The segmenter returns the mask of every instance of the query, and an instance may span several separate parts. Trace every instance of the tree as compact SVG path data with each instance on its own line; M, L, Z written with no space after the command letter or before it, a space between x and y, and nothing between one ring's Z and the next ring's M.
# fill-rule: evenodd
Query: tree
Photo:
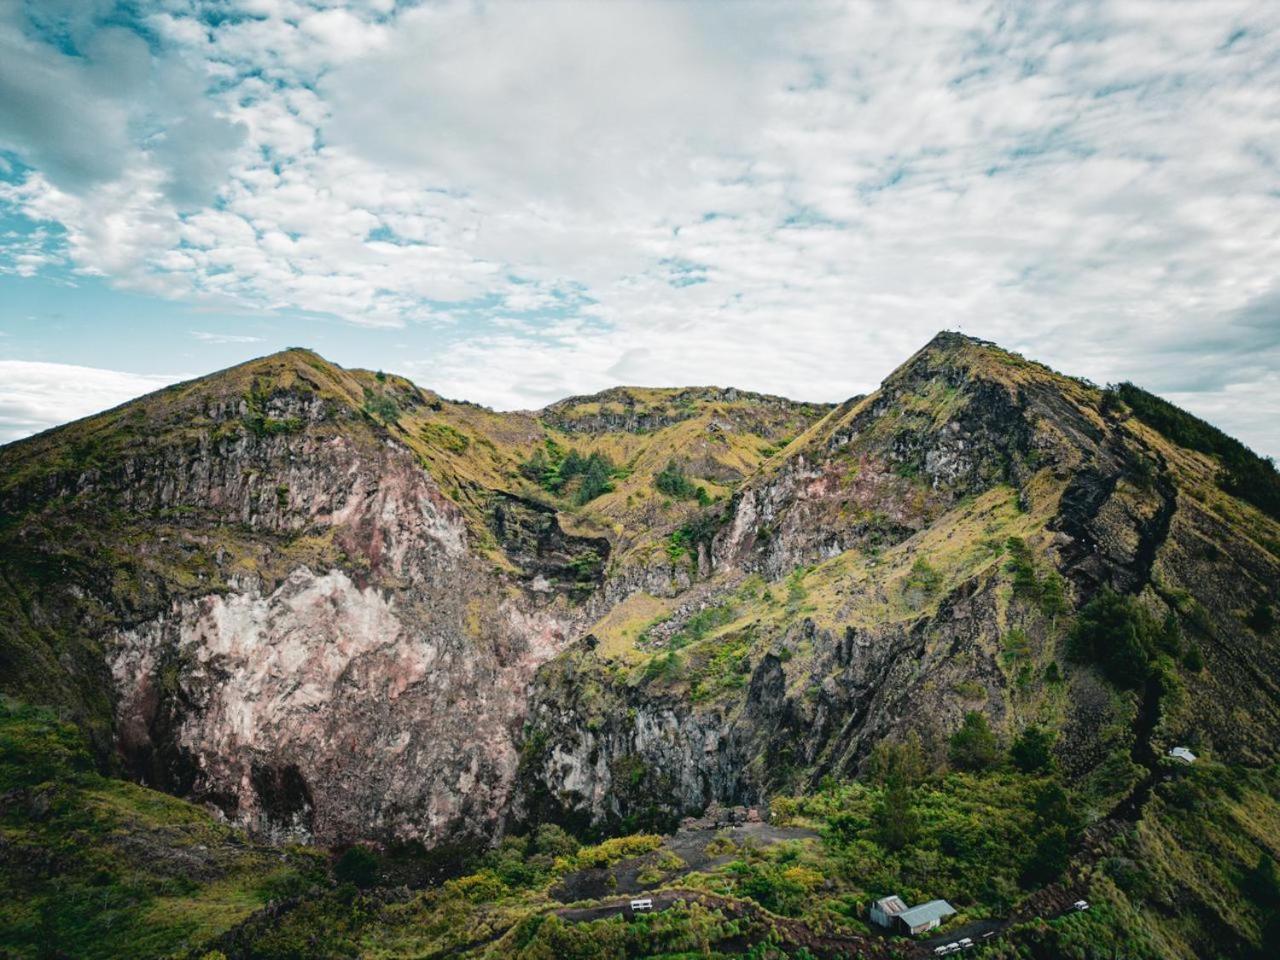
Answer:
M1042 885L1056 879L1067 866L1071 845L1070 836L1066 827L1062 825L1053 825L1040 834L1023 869L1021 879L1023 886L1029 888Z
M882 787L880 800L873 814L873 821L879 841L889 850L899 850L913 841L919 833L919 823L913 809L914 789L925 777L925 762L919 736L912 730L902 742L880 741L874 750L870 767L871 775Z
M905 782L897 777L883 787L879 802L873 814L873 821L879 841L886 849L894 851L901 849L915 840L919 832L919 822L913 808L914 790Z
M1246 623L1256 634L1263 635L1270 633L1276 623L1274 611L1270 604L1262 600L1258 600L1250 614L1246 619Z
M900 743L882 739L875 747L870 760L869 771L873 780L883 786L900 783L912 788L925 779L926 765L919 734L912 730Z
M1057 825L1066 826L1070 831L1079 827L1078 818L1072 810L1069 797L1058 783L1050 781L1037 791L1034 803L1034 828L1040 832L1051 826Z
M690 499L696 497L697 491L694 484L688 479L680 465L671 459L662 471L655 476L654 483L657 490L669 496L681 499Z
M581 480L576 498L578 505L584 504L613 489L611 481L615 468L609 458L597 453L592 453L583 463L581 469ZM565 472L562 466L562 477Z
M1009 537L1006 542L1006 548L1009 554L1009 559L1006 564L1006 570L1011 573L1014 595L1035 600L1040 600L1041 585L1037 577L1030 549L1024 539L1017 537Z
M1067 611L1069 607L1066 599L1065 582L1062 576L1055 570L1051 570L1042 581L1040 587L1040 602L1042 611L1056 624L1056 618Z
M1280 872L1278 872L1275 860L1264 851L1259 857L1257 864L1244 878L1243 888L1245 893L1262 908L1269 910L1280 909Z
M1032 773L1049 769L1053 763L1052 749L1054 740L1052 734L1037 726L1031 726L1023 730L1010 749L1010 756L1015 766L1024 773Z
M961 728L952 735L949 744L949 757L953 765L961 769L977 771L992 766L998 758L999 750L997 738L989 726L986 716L979 711L969 711L965 715Z
M362 889L373 886L377 876L378 866L378 857L365 846L355 845L346 850L335 865L334 874L339 883L350 883Z
M537 828L534 838L534 846L537 852L552 857L570 856L576 853L580 846L577 840L556 824L542 824Z
M1106 677L1119 687L1131 689L1141 686L1150 674L1150 663L1156 630L1149 614L1134 598L1118 594L1108 589L1104 589L1082 608L1069 639L1068 651L1074 660L1097 663Z

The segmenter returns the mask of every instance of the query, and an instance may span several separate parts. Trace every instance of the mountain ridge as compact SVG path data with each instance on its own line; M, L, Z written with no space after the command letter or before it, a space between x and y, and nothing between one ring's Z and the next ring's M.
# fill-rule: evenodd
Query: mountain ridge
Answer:
M817 803L827 784L874 782L886 751L913 750L924 770L948 770L955 736L979 722L1005 744L1042 729L1092 843L1109 849L1116 822L1132 822L1161 790L1156 757L1182 743L1216 763L1257 771L1276 764L1280 725L1280 651L1272 614L1280 572L1280 522L1229 489L1217 454L1176 443L1123 398L982 341L943 331L890 374L875 392L831 406L724 388L618 388L509 414L446 399L393 374L343 369L300 347L257 359L0 449L0 692L57 708L87 734L98 768L195 801L264 841L452 848L557 824L591 837L662 828L722 806Z

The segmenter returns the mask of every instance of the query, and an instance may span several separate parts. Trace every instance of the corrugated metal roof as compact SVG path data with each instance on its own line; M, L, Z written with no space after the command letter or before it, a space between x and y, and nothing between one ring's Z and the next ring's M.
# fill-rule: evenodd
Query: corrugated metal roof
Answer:
M876 901L876 906L886 914L894 915L899 914L907 910L906 904L899 896L891 895Z
M938 899L916 906L898 914L898 919L910 927L947 917L956 914L955 910L947 901Z

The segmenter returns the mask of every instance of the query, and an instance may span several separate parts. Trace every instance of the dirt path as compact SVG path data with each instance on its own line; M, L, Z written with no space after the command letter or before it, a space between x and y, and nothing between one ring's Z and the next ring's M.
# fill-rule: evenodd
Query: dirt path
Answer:
M727 838L740 848L745 845L769 846L778 842L817 838L816 831L795 827L782 827L760 822L740 824L719 829L707 828L681 830L666 839L657 851L640 857L630 858L608 867L584 869L567 875L550 891L552 898L564 903L597 899L641 892L670 884L693 872L702 871L728 863L740 854L732 853L713 855L707 852L708 845L720 838ZM677 855L684 864L676 869L662 870L660 880L642 880L641 875L653 869L664 853Z
M804 947L816 956L836 960L854 957L866 960L899 960L910 955L910 944L868 937L827 935L815 933L805 923L775 915L749 901L733 899L702 891L683 889L658 891L650 896L655 911L668 909L679 903L698 903L707 908L718 910L729 917L754 919L768 924L778 936L783 945L792 948ZM637 915L630 907L630 898L621 898L616 901L585 908L562 908L553 912L567 922L587 922L621 916L630 921Z

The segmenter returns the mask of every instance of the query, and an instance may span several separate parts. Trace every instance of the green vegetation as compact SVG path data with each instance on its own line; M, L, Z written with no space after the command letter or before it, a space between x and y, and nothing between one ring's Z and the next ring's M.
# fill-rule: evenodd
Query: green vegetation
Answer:
M737 614L733 605L727 602L702 608L690 616L676 633L672 635L669 645L675 650L701 640L712 630L731 622Z
M962 726L950 737L948 755L951 762L960 769L975 771L991 767L999 760L999 744L995 734L990 728L985 714L979 711L970 711L965 714Z
M400 406L396 399L385 391L375 391L366 386L363 390L363 411L368 415L387 424L392 424L398 421L400 414Z
M1046 856L1064 834L1072 839L1079 825L1057 798L1064 795L1055 780L1012 772L952 773L940 777L925 775L911 746L900 746L879 783L838 783L810 796L775 799L772 806L780 821L816 825L823 835L823 856L811 862L828 880L823 903L812 904L807 912L857 929L869 901L893 891L912 903L943 896L969 916L1005 912L1036 884L1029 874L1042 875L1051 865Z
M520 468L521 474L550 493L558 495L570 495L573 502L579 506L613 490L612 479L620 472L607 455L595 451L584 458L574 447L566 450L549 437Z
M270 398L265 384L255 379L249 393L244 397L246 411L242 419L245 426L256 437L266 437L282 434L298 433L303 427L302 421L297 417L281 418L272 418L265 412Z
M253 844L197 807L173 797L96 774L80 733L48 712L4 699L0 701L0 934L6 956L101 958L159 956L192 948L239 922L272 899L291 896L324 879L324 857L298 848L274 849Z
M1244 445L1215 427L1168 402L1126 381L1110 388L1108 393L1113 393L1128 406L1136 417L1179 445L1216 457L1221 465L1216 481L1223 490L1252 504L1273 518L1280 519L1280 476L1272 459L1260 457Z
M715 536L727 520L727 513L717 508L702 512L671 533L667 538L666 549L669 558L673 563L685 558L695 563L700 545L709 548Z
M1269 603L1259 599L1246 619L1246 625L1257 634L1262 635L1268 634L1275 628L1276 620L1274 611Z
M668 496L678 499L694 499L704 506L710 503L711 499L704 487L697 485L690 481L679 464L671 460L664 469L654 476L654 486L660 492Z
M364 846L356 845L345 851L336 864L334 870L336 879L341 883L349 883L362 889L372 887L377 877L379 859L373 852Z
M1050 770L1053 764L1053 754L1054 736L1043 728L1036 726L1030 726L1023 731L1010 747L1010 759L1017 769L1025 773L1035 773Z
M1014 596L1025 599L1038 606L1046 616L1054 618L1069 611L1065 581L1056 570L1051 569L1042 577L1037 571L1030 548L1022 537L1009 537L1004 545L1009 557L1004 568L1011 574Z
M470 446L470 438L464 433L446 423L432 421L425 424L421 429L420 434L427 443L446 451L456 454L464 453Z
M1074 660L1097 664L1107 678L1121 688L1132 689L1140 687L1149 677L1161 634L1150 615L1135 598L1104 589L1080 610L1075 624L1070 633L1068 651Z

